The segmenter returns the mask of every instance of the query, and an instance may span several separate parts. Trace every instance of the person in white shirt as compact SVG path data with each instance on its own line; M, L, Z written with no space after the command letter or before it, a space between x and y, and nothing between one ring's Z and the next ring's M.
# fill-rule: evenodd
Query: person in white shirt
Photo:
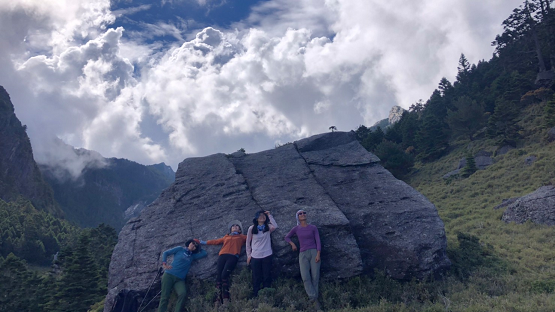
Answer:
M260 289L261 283L263 288L271 287L272 278L271 274L272 264L272 256L271 239L270 234L278 228L278 225L269 211L257 211L253 220L253 225L250 226L247 232L246 253L247 251L247 265L251 265L252 270L253 290L253 294L256 298Z

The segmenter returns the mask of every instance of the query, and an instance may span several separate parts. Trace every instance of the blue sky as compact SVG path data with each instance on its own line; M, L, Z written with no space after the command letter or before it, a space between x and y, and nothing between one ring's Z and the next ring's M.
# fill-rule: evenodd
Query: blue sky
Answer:
M148 1L70 0L32 0L18 1L0 0L0 69L0 83L10 94L18 116L27 127L37 161L65 167L77 176L88 165L98 163L91 159L73 159L72 153L60 145L58 138L72 146L94 150L106 157L126 158L145 164L165 162L175 168L185 158L220 153L230 153L242 148L249 152L256 152L326 131L333 125L341 131L350 131L362 124L371 125L387 116L392 106L397 105L406 108L420 99L426 100L443 77L454 80L459 57L462 52L472 63L491 58L493 51L490 43L502 29L501 23L521 1L513 0L423 0L419 2L367 0L182 0Z
M129 30L140 31L145 31L147 29L136 26L144 22L155 24L159 22L166 23L179 24L183 21L191 21L192 30L211 26L215 28L229 28L233 23L238 22L248 17L252 7L263 1L257 0L224 1L226 0L210 1L205 3L192 0L186 1L175 1L159 2L144 0L136 0L132 1L111 1L111 10L115 12L133 9L137 9L137 13L124 15L118 17L113 25L115 27L121 26Z

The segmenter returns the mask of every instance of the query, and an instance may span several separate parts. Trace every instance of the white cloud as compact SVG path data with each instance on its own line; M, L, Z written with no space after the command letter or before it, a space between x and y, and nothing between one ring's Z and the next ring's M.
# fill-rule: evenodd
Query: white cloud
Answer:
M233 25L231 30L206 28L191 38L184 26L149 21L146 33L133 33L125 39L123 28L110 29L109 25L117 14L131 14L135 11L109 12L109 1L21 1L16 4L0 0L0 26L7 30L0 34L0 63L12 79L0 76L0 82L11 94L19 117L28 125L33 144L46 137L58 136L70 144L98 151L105 156L125 157L143 163L164 161L174 166L186 157L221 152L232 152L242 147L251 152L272 148L275 142L289 142L308 135L327 131L331 124L346 132L362 124L370 125L386 116L391 106L398 105L406 108L419 99L427 99L443 75L453 81L461 51L472 62L489 58L493 50L488 44L501 29L500 23L520 1L493 0L486 2L471 0L465 2L433 0L419 1L276 0L261 2L246 20ZM168 33L177 39L179 44L145 41ZM36 153L49 154L44 144L34 149Z
M34 147L37 147L44 152L38 154L36 160L47 167L50 173L60 181L65 181L69 180L73 181L77 181L82 174L86 169L101 168L108 166L106 159L96 152L82 149L75 149L71 146L66 144L59 139L52 139L54 140L41 141Z

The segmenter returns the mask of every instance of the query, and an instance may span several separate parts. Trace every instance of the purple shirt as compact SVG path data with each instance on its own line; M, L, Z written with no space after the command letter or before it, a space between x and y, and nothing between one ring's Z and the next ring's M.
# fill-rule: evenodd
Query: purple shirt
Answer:
M299 241L300 247L300 252L302 252L311 249L316 249L321 252L321 246L319 234L317 227L313 225L309 224L305 227L300 226L302 225L298 225L292 228L290 232L285 236L285 241L291 242L291 237L297 235Z

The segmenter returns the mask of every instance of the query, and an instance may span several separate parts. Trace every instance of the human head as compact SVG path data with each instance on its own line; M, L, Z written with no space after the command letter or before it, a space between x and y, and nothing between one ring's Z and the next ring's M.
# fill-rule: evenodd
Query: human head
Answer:
M300 221L299 216L300 212L302 215L301 214L301 219L306 220L306 211L302 209L301 209L297 211L295 215L297 223L297 225L300 225ZM305 214L302 214L303 212Z
M193 239L188 239L185 244L185 248L192 252L193 253L198 253L201 249L201 248L200 244ZM192 243L195 247L194 250L191 250L189 246L191 245Z
M242 233L242 223L238 220L233 220L228 223L227 228L229 232L229 233L233 232L232 228L235 224L236 225L239 227L239 233Z
M264 218L264 230L263 232L269 231L269 219L266 214L265 211L261 210L255 213L253 220L253 226L254 224L253 230L253 234L257 234L258 232L257 226L259 225L258 220Z

